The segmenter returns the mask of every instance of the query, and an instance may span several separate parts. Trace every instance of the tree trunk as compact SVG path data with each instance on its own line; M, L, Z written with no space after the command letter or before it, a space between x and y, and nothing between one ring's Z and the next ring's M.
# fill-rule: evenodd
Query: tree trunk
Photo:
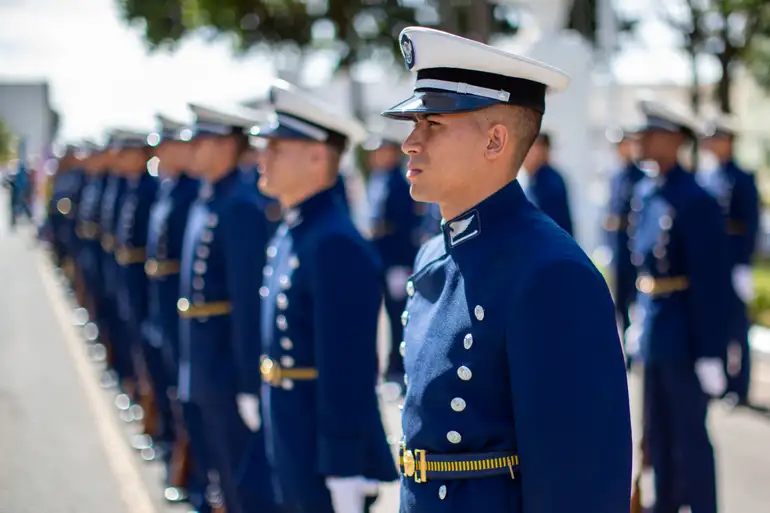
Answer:
M491 35L492 23L490 6L487 0L471 0L469 16L470 17L467 38L484 43L488 43Z
M454 6L452 0L439 0L439 12L442 30L454 34L460 35L460 29L457 10Z
M697 59L698 54L697 49L697 43L695 39L696 35L691 35L687 50L690 56L692 78L691 89L691 103L692 111L695 116L699 116L700 106L700 93L699 88L700 84ZM692 148L692 163L691 168L694 173L698 170L698 145L696 139Z
M718 84L717 93L717 98L720 107L723 112L728 113L732 113L731 101L732 77L729 70L732 59L729 55L727 51L726 51L719 55L720 64L722 75Z

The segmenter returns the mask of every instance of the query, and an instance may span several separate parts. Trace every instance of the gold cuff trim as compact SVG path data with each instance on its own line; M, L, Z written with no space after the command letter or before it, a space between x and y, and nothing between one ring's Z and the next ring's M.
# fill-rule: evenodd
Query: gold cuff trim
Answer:
M76 234L80 239L87 240L98 240L100 231L100 226L96 222L90 221L81 221L76 227Z
M114 252L115 246L115 239L113 235L107 234L103 234L101 238L101 247L106 253L110 253Z
M280 386L283 379L300 380L314 380L318 378L318 371L314 368L285 368L280 366L279 362L263 355L260 367L260 373L263 381L273 386Z
M145 264L145 273L152 278L159 278L171 275L179 274L180 270L180 262L177 260L165 260L149 259Z
M627 218L622 218L616 215L612 214L606 217L604 221L603 226L606 231L614 232L628 229L628 223Z
M686 290L689 288L689 279L685 276L665 277L657 278L647 275L641 275L636 282L636 288L641 292L654 297L658 296Z
M144 263L146 258L145 248L132 248L123 247L116 249L115 256L117 263L121 266L126 266L136 264Z
M180 298L177 302L177 309L181 318L195 318L221 316L230 314L232 311L232 303L228 301L223 301L199 304L191 304L187 298Z

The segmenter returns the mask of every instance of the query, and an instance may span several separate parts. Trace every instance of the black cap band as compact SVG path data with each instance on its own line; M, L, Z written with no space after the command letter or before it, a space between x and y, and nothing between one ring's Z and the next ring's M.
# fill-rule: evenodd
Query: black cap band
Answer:
M500 103L530 108L541 113L545 111L545 97L547 86L541 83L521 78L504 76L496 74L473 70L454 68L430 68L418 70L415 91L425 91L430 90L454 92L446 87L431 87L430 83L426 86L421 85L419 81L438 81L468 85L474 87L488 89L490 94L484 96L490 98L495 97L493 93L498 92L496 98ZM463 93L462 86L453 91L459 93ZM473 95L473 90L464 93Z

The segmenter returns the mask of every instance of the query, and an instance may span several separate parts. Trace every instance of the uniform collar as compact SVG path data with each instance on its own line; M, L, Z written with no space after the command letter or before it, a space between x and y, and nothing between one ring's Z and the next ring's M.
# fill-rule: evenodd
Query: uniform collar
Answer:
M312 217L319 212L335 205L335 187L333 186L323 190L308 198L293 208L286 209L283 216L286 223L292 228L301 224L304 219Z
M721 169L728 172L732 172L741 169L735 161L734 158L729 158L722 166L721 164Z
M478 204L464 213L450 220L442 222L442 232L444 239L446 251L451 254L460 248L471 247L470 242L494 236L498 226L510 223L512 215L523 205L527 205L527 200L518 180L514 180Z
M633 176L638 175L640 176L645 175L644 171L633 161L628 161L626 164L624 169L626 173Z
M203 179L199 192L199 196L202 200L207 201L215 197L220 195L230 188L240 177L240 172L237 166L227 174L213 184L209 181Z

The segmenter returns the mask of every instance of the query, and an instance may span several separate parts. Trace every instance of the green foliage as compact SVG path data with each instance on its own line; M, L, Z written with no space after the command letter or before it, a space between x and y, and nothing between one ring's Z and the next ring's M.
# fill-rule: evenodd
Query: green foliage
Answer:
M0 163L6 162L12 159L15 154L15 150L14 146L15 142L15 137L10 128L1 118L0 121Z
M758 261L754 266L755 294L755 299L749 307L750 317L754 323L770 327L770 261L766 260Z
M692 56L699 54L712 54L719 62L723 73L715 93L721 108L727 112L731 112L731 99L732 73L736 64L741 63L746 64L762 85L770 89L770 74L767 63L770 56L770 3L766 0L657 0L662 17L669 25L683 36L684 46Z
M117 0L124 20L142 25L147 45L152 49L173 47L189 33L202 29L215 36L223 33L235 35L241 52L262 44L288 44L303 47L343 43L341 66L369 57L379 49L388 48L397 56L399 52L397 37L403 27L416 24L444 29L474 39L486 41L491 34L514 34L518 28L517 6L496 5L478 0L431 0L420 2L409 0ZM570 27L580 31L591 43L596 41L596 0L576 0L570 15ZM621 30L631 30L635 22L621 19L619 25ZM328 28L332 29L333 37L324 36Z

